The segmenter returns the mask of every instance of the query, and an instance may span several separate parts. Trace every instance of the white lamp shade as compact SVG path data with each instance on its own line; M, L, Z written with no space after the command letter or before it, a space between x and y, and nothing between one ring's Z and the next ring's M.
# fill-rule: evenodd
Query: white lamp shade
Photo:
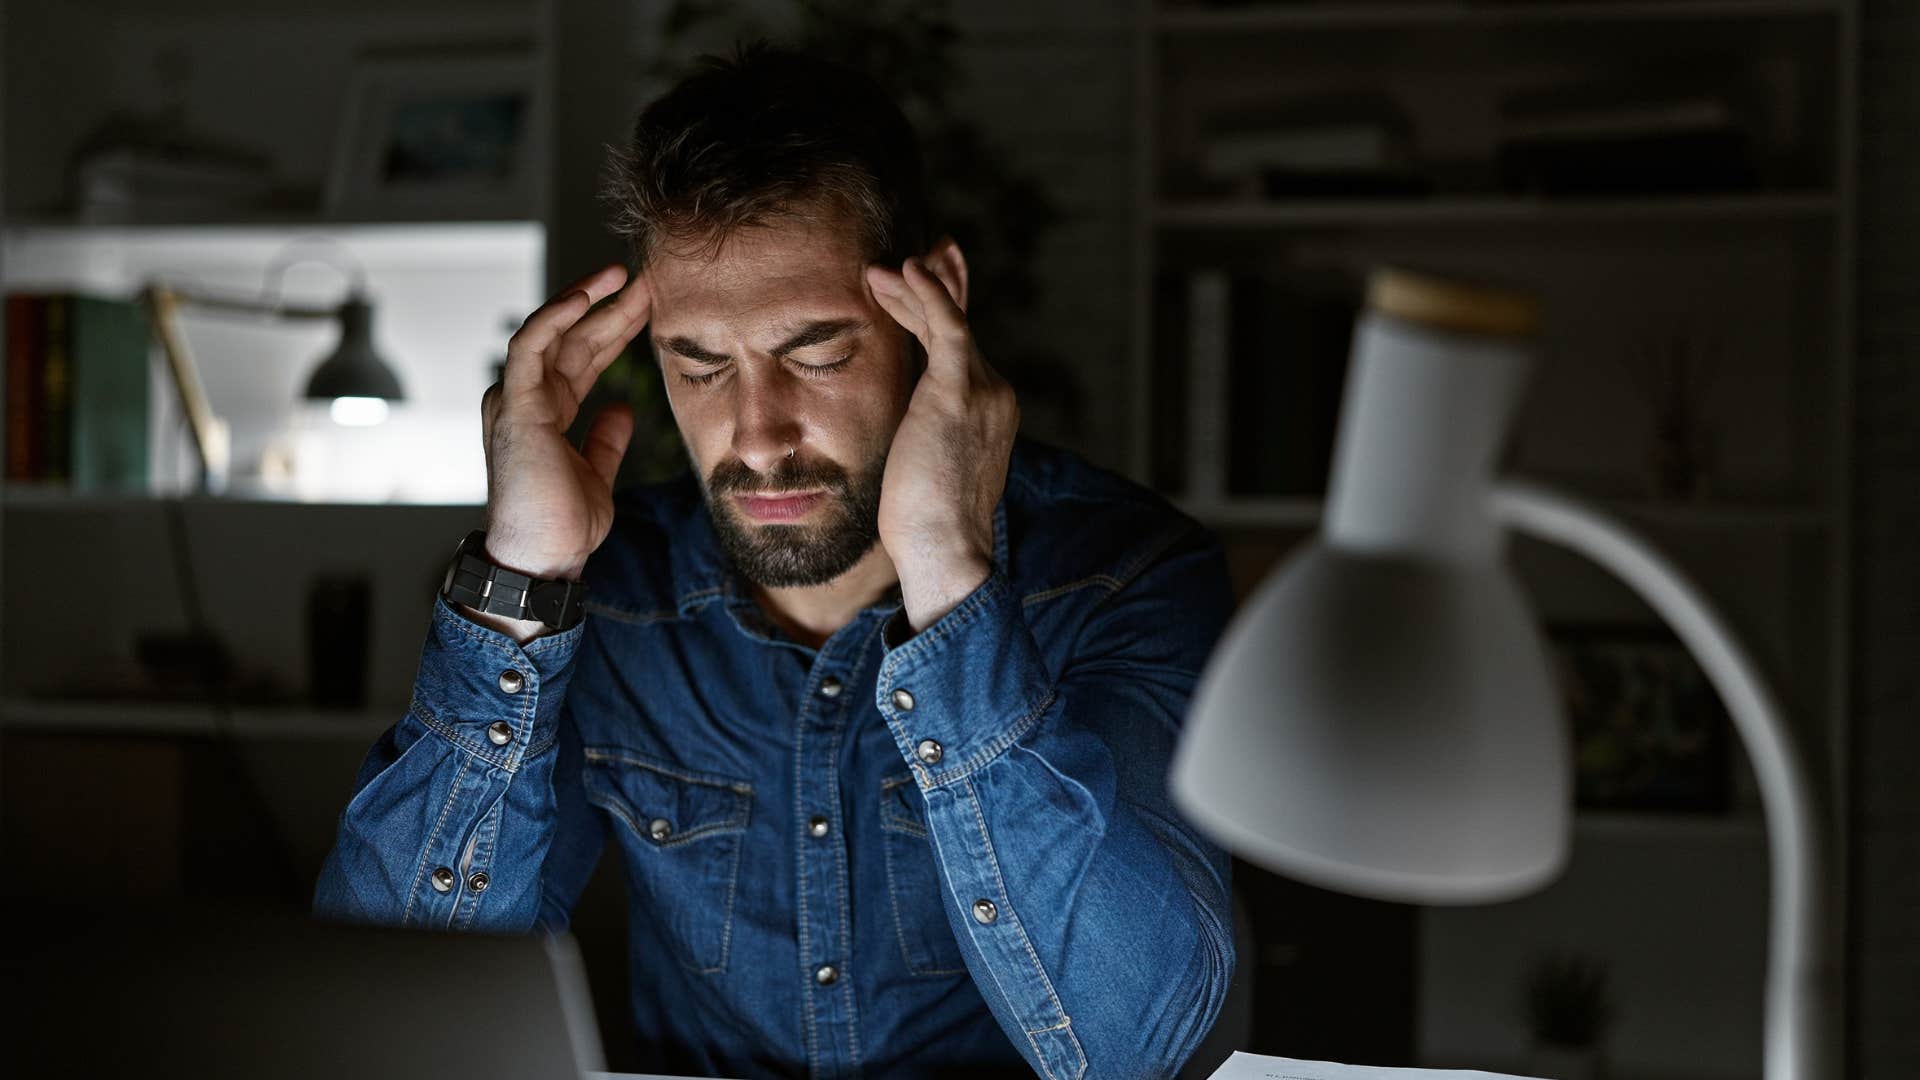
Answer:
M1223 637L1200 680L1173 767L1171 786L1176 803L1196 825L1249 861L1324 887L1391 900L1422 903L1488 902L1518 896L1554 878L1567 860L1571 763L1564 712L1536 624L1504 560L1503 535L1490 513L1492 467L1527 370L1531 309L1524 299L1385 270L1370 284L1369 309L1357 325L1323 533L1257 589Z
M1223 639L1200 682L1172 770L1172 794L1189 820L1250 862L1324 888L1415 904L1495 902L1527 893L1557 876L1566 861L1570 766L1561 710L1538 633L1518 588L1504 567L1351 554L1314 542L1259 588Z

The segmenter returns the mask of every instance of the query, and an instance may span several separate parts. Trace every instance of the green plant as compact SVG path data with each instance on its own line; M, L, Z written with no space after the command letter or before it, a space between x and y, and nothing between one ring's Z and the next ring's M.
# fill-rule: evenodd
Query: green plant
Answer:
M1524 1011L1529 1030L1538 1043L1575 1048L1595 1047L1614 1018L1614 1011L1605 964L1594 958L1569 951L1544 955L1529 968L1524 983Z

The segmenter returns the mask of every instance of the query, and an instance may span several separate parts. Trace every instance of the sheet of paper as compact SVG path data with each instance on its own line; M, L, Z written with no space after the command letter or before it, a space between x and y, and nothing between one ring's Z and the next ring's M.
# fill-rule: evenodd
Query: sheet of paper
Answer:
M1468 1070L1448 1070L1362 1066L1274 1057L1236 1052L1211 1076L1210 1080L1531 1080L1510 1075Z

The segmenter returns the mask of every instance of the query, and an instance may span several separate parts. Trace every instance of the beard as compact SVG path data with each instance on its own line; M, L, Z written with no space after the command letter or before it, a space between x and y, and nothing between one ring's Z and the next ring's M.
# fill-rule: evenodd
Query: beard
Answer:
M884 452L854 475L831 460L803 464L789 457L768 474L756 473L737 458L720 463L706 479L704 493L720 545L735 567L749 580L765 588L809 587L827 584L852 568L878 541L878 513L886 456ZM826 496L816 513L822 520L806 524L757 524L744 519L728 494L753 493L823 488Z

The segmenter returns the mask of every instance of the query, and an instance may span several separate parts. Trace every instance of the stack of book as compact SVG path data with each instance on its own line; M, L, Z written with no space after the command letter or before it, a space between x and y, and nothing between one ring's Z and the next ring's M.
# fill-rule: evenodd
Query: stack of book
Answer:
M1555 196L1626 195L1728 191L1754 188L1760 181L1752 112L1736 88L1649 81L1630 84L1604 82L1552 87L1509 94L1500 106L1498 162L1504 185L1510 193Z
M79 489L141 490L148 486L150 334L145 308L136 301L66 293L50 294L11 294L6 297L5 437L5 480L66 485Z
M1288 199L1420 195L1432 189L1417 160L1411 123L1393 102L1382 99L1336 96L1297 100L1273 106L1222 110L1209 116L1203 124L1197 164L1205 187L1216 196L1277 200Z

